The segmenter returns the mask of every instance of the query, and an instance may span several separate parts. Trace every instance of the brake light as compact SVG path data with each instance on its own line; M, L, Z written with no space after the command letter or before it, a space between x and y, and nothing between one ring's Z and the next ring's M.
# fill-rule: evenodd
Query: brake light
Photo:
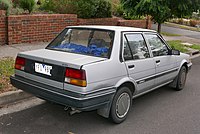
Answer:
M19 57L17 57L15 63L15 69L22 70L24 70L25 64L25 58Z
M85 87L87 84L86 79L85 70L81 70L69 68L66 68L65 78L65 82L67 82L67 83L79 86Z

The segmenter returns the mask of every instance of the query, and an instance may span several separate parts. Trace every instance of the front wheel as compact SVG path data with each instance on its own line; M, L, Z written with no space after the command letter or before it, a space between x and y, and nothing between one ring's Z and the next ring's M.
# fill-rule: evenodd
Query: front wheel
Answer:
M182 66L179 72L176 86L175 90L179 91L183 89L185 85L187 76L187 71L185 66Z
M110 113L110 117L114 123L119 123L123 122L126 118L132 104L132 94L129 88L127 87L121 87L117 92L113 99L113 100Z

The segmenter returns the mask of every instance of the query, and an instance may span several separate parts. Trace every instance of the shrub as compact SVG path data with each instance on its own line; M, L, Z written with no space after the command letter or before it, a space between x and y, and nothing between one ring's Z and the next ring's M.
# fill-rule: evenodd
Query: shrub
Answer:
M13 4L14 8L18 7L19 5L20 0L13 0Z
M94 18L95 14L96 14L97 10L95 6L96 0L79 0L77 3L77 8L76 6L77 10L77 14L79 18Z
M190 26L195 27L197 25L197 21L195 20L190 20Z
M10 11L10 15L19 15L24 13L24 10L21 8L17 7L15 8L11 8Z
M44 3L41 6L40 8L41 10L46 10L46 11L54 11L55 10L55 6L56 6L55 3L53 0L45 0ZM55 6L54 6L55 5Z
M79 18L102 18L111 17L111 3L109 1L105 0L81 0L77 1L77 7L76 5L77 12L76 12Z
M77 12L76 8L77 6L76 0L44 0L40 8L42 10L48 11L52 11L56 13L59 13L72 14Z
M103 0L97 0L96 4L95 2L96 11L95 15L92 17L97 18L102 18L111 17L111 13L112 15L111 10L111 3L109 1Z
M20 0L19 2L19 6L25 10L28 10L30 14L32 12L35 6L36 5L35 0Z
M45 0L38 0L37 3L37 5L41 5L45 3Z
M44 5L43 3L40 9L48 11L52 11L56 13L73 14L77 14L79 18L92 18L107 17L111 17L111 3L106 0L45 0Z
M180 19L178 19L178 24L184 25L183 24L184 22L182 18Z
M0 10L6 10L7 12L7 16L9 13L9 11L12 6L12 1L10 0L0 0Z
M113 15L117 16L118 17L122 17L124 14L124 10L122 4L115 4L117 5L113 5Z

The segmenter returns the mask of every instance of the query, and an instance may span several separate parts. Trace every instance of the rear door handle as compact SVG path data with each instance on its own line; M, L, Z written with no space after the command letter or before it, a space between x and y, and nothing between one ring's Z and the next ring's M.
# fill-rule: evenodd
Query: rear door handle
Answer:
M128 65L129 70L130 69L135 67L135 65Z
M160 60L156 60L156 63L160 63Z

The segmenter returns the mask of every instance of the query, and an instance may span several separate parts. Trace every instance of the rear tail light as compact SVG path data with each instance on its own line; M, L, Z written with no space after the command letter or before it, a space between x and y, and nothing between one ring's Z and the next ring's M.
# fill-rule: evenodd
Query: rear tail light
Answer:
M83 87L86 87L87 83L86 81L86 77L85 70L79 70L70 68L66 68L65 78L65 82L67 82L67 83Z
M22 70L24 70L25 64L25 58L19 57L17 57L15 63L15 69Z

